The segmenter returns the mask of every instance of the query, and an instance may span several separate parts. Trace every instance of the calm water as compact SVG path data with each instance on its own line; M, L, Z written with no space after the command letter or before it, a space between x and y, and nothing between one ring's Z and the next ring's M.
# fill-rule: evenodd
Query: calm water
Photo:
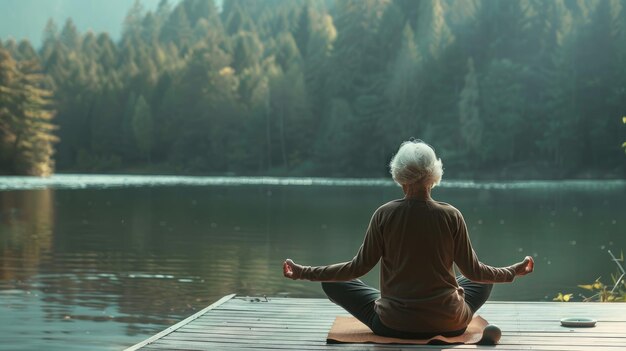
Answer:
M256 295L323 296L317 283L282 279L281 262L286 257L311 265L332 263L351 259L360 244L371 213L383 202L400 197L400 189L383 180L282 179L268 178L212 178L60 176L45 180L26 178L0 178L0 350L118 350L139 341L229 293ZM528 255L536 256L536 273L509 285L499 285L494 289L493 300L549 300L558 292L579 292L575 285L592 281L599 276L607 277L615 269L606 251L626 249L626 230L624 215L626 208L626 181L596 182L558 182L492 183L448 182L433 192L436 199L452 203L464 213L476 251L484 262L494 265L508 265ZM365 281L377 286L377 269L366 276Z

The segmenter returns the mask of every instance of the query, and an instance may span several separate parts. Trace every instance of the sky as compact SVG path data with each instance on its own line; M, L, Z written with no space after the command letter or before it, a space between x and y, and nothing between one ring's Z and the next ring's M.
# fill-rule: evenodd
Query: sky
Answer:
M0 40L4 41L11 38L18 41L24 39L30 40L33 46L39 47L41 43L43 30L49 18L53 19L60 30L68 17L70 16L81 33L91 30L95 32L107 32L115 39L120 39L122 24L128 10L136 0L0 0ZM140 0L145 10L154 10L161 0ZM174 5L181 0L169 0L170 4Z

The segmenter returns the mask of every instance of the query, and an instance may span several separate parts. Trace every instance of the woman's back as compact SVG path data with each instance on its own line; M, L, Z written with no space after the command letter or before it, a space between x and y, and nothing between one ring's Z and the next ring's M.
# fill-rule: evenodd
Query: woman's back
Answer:
M455 240L459 234L461 216L457 209L448 204L430 200L402 199L390 202L380 207L372 220L377 220L383 245L380 285L381 289L381 299L377 301L376 308L383 323L395 329L414 332L423 332L460 329L466 326L471 319L472 313L464 302L462 293L457 285L453 269L455 246Z
M386 204L379 209L381 213L381 230L384 246L381 262L381 272L385 282L381 287L384 296L388 294L394 298L421 299L427 298L457 288L452 269L454 244L453 239L453 233L457 230L456 215L457 210L448 204L425 200L402 199L393 201Z

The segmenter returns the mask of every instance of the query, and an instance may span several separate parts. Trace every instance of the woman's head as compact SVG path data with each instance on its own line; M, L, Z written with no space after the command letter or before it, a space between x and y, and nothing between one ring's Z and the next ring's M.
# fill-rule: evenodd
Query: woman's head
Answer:
M437 158L432 147L420 140L404 141L398 151L392 159L390 163L390 171L395 182L400 185L419 185L430 189L440 183L443 172L442 164L441 160Z

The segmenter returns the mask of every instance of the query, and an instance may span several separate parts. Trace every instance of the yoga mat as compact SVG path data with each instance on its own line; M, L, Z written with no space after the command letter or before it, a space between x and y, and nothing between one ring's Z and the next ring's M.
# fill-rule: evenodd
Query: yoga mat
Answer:
M463 335L452 337L436 336L429 339L404 339L385 337L376 335L365 325L357 319L351 316L337 316L327 336L327 343L368 343L391 344L477 344L482 338L484 329L489 324L486 320L479 316L475 315Z

